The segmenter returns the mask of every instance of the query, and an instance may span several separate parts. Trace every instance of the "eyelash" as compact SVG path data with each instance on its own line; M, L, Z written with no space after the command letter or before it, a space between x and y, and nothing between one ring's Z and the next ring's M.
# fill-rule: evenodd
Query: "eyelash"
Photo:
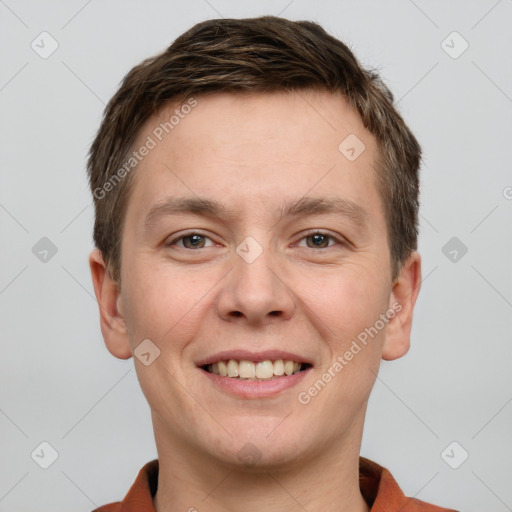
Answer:
M347 245L344 241L334 236L327 232L319 230L315 230L305 234L300 238L299 242L315 235L321 235L335 241L339 245ZM175 245L176 243L194 235L198 235L213 242L211 238L207 236L197 232L191 232L174 238L164 245L168 247ZM312 247L305 247L308 249L326 249L332 247L337 244L333 244L326 247L320 247L316 248ZM185 247L181 247L180 248L192 251L197 249L192 249ZM206 247L199 247L198 249L202 249Z

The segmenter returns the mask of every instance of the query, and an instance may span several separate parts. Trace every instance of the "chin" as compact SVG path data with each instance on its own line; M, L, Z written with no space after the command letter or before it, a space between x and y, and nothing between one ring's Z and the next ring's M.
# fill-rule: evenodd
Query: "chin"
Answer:
M303 452L308 451L304 442L304 437L296 426L291 430L290 425L284 426L286 422L290 420L291 416L287 419L280 418L277 422L275 417L265 423L265 429L261 425L248 427L246 421L239 423L237 430L227 430L233 433L233 437L226 435L221 439L217 439L215 452L211 454L222 462L240 470L257 471L265 471L288 467L307 455ZM229 427L235 429L235 421Z

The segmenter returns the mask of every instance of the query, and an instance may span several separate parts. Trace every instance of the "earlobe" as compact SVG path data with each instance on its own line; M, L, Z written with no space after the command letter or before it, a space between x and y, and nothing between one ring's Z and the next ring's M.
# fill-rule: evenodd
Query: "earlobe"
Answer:
M384 344L382 356L383 360L392 360L397 359L405 355L408 351L410 347L410 334L412 326L412 320L414 307L421 287L421 258L418 252L414 250L404 263L398 277L393 284L389 308L396 313L389 322L386 329L386 338Z
M91 252L89 258L89 262L93 284L100 312L100 324L103 337L107 348L111 354L120 359L127 359L132 356L126 324L124 316L124 310L122 296L117 284L112 278L107 268L100 251L96 249Z

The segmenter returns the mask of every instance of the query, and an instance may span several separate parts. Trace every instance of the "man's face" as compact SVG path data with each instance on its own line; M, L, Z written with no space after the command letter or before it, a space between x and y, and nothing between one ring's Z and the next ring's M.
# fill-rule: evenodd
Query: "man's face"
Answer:
M341 96L305 91L246 96L221 93L197 98L198 104L160 143L151 132L162 122L169 119L177 105L170 106L149 120L139 134L135 147L144 144L149 134L158 143L138 165L122 233L121 298L131 352L146 338L158 347L161 355L149 366L135 360L138 378L152 411L157 442L182 447L239 465L245 450L255 450L261 465L301 460L345 442L359 443L367 401L382 357L386 326L356 349L352 343L390 308L393 299L386 225L382 201L376 187L375 159L377 150L375 139ZM285 359L278 352L292 353L291 359L311 364L307 371L264 381L247 381L209 373L200 366L208 358L228 360L231 352L244 350L248 354L232 354L234 359L259 360L264 351L276 352L262 359ZM349 147L342 154L338 145L353 133L366 147L355 160ZM183 201L202 199L220 207L214 211L183 208ZM176 199L182 201L180 211L157 207ZM343 358L342 370L334 363ZM316 393L310 390L320 378ZM343 357L352 348L353 358ZM321 376L330 371L331 378Z

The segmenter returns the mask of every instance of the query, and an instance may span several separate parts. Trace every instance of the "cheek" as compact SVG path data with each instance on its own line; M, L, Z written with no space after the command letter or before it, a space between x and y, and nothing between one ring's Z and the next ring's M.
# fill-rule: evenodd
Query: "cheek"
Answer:
M317 304L318 312L322 311L326 322L329 326L329 334L325 340L331 356L322 367L318 387L321 388L325 385L326 392L319 393L318 407L324 407L331 411L331 418L335 424L347 420L348 411L362 410L373 387L380 363L386 324L382 324L379 316L387 310L387 303L382 283L375 283L371 286L361 280L339 280L336 287L332 282L329 291L324 293L321 302Z
M142 265L133 267L131 278L125 291L128 297L125 310L129 334L135 343L145 338L153 339L155 343L169 345L169 340L173 340L176 347L176 340L187 337L187 332L191 331L198 322L198 315L206 302L208 292L212 287L211 280L203 273L199 279L195 270L187 269L170 271L169 268L160 268L153 265Z
M379 368L386 327L381 318L381 314L385 314L388 304L385 284L368 275L366 279L362 275L350 279L346 276L332 281L329 287L325 289L318 311L323 312L325 321L330 329L326 340L330 354L330 359L322 369L326 380L331 380L337 382L331 387L334 401L350 402L356 407L361 406L366 399L372 387Z
M385 312L388 304L389 296L385 283L369 273L344 272L340 271L338 276L334 276L317 292L314 304L319 313L323 311L323 317L327 316L329 325L333 326L334 334L340 334L342 339L356 335L362 330L374 324L380 314Z

